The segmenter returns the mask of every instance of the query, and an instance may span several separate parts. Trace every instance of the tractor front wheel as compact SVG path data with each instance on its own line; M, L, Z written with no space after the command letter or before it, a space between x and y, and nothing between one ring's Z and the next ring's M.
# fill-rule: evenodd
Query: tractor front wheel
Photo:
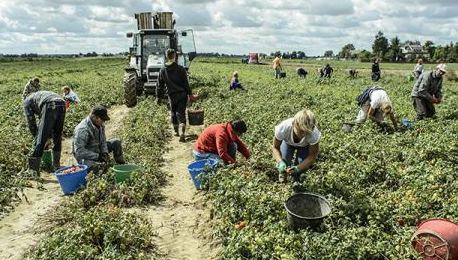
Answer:
M132 107L136 106L137 102L137 76L135 71L127 71L124 75L123 81L124 85L124 95L125 103L127 107Z

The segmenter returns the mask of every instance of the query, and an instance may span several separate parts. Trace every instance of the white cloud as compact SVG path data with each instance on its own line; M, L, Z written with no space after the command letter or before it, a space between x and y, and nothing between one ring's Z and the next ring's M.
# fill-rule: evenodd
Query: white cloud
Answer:
M29 52L48 53L103 52L118 52L127 50L131 40L124 37L125 33L136 29L134 13L144 11L174 11L178 28L191 28L195 30L196 44L199 51L208 52L246 53L250 51L271 52L279 49L286 50L302 50L311 55L323 54L325 50L332 49L337 53L344 44L352 43L358 48L370 49L375 34L380 30L389 38L397 36L402 40L431 40L438 44L445 44L458 39L458 0L384 0L349 0L333 1L311 0L284 1L272 0L32 0L17 0L0 2L0 53L20 53Z

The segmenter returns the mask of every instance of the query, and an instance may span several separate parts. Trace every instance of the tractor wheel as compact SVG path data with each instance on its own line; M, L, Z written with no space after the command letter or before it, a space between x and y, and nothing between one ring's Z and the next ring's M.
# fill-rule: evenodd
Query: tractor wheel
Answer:
M123 84L124 82L124 95L125 103L127 107L134 107L137 103L137 76L135 71L129 71L131 72L126 72L124 75Z

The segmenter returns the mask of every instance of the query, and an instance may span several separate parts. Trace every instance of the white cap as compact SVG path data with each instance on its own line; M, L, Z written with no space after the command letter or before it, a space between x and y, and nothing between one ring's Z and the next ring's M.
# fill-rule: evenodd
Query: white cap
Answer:
M436 69L438 69L444 72L445 73L447 73L447 68L446 64L442 64L444 63L438 65L437 64Z

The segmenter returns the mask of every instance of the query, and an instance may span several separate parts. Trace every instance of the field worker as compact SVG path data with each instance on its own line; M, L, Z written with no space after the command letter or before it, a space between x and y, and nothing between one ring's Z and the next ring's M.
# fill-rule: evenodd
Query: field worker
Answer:
M421 74L422 74L424 70L423 65L423 61L422 59L418 59L418 60L417 64L416 64L413 72L416 79L418 79Z
M113 152L115 162L118 164L125 164L121 142L119 139L114 139L106 140L105 129L105 122L110 119L107 113L107 109L103 106L99 105L93 108L89 116L83 119L75 128L73 138L73 154L78 163L86 165L90 168L97 162L100 163L109 163L109 153Z
M416 118L419 120L426 118L432 118L435 114L435 109L434 105L439 104L442 100L442 87L443 75L447 72L447 68L445 64L439 64L434 71L431 71L422 73L415 83L411 94L413 105L416 111Z
M372 65L372 77L371 75L372 80L376 82L377 81L381 78L381 73L379 65L379 60L376 58L375 58Z
M193 148L193 154L196 160L211 158L223 160L225 164L232 164L236 162L236 152L238 151L247 159L249 159L251 155L246 145L240 140L240 136L247 131L246 123L242 120L235 120L230 122L219 124L210 125L200 134Z
M278 52L276 55L276 56L272 62L272 64L275 74L275 78L280 78L280 75L283 69L281 63L281 56Z
M294 184L298 184L301 173L311 167L311 166L316 159L319 151L319 142L321 137L321 133L317 127L317 122L313 113L313 112L307 109L304 109L300 111L292 118L287 119L275 126L275 135L273 141L273 156L276 162L276 166L279 174L279 182L286 182L286 174L291 174L293 178Z
M34 78L28 82L24 88L23 93L23 100L30 94L34 92L36 92L40 90L39 78Z
M239 81L239 76L237 71L234 71L233 74L230 85L229 89L232 90L234 90L239 89L244 90L244 89Z
M162 94L165 86L169 101L171 116L171 121L176 136L180 136L179 141L184 142L185 141L186 121L186 109L188 98L192 97L192 92L188 82L188 77L185 68L176 63L176 51L173 49L168 49L166 53L168 61L166 62L165 67L160 70L159 75L159 83L156 90L157 101L159 104L159 98ZM179 128L181 128L181 135L179 132Z
M375 86L365 90L358 98L358 105L360 106L360 110L357 116L355 123L360 124L364 123L368 117L380 126L386 126L385 118L389 117L393 124L394 128L397 128L397 122L395 117L392 103L386 91L379 87Z
M296 69L296 71L297 75L301 78L306 78L306 77L308 73L304 68L300 67Z
M70 104L76 104L80 103L80 100L75 92L68 86L65 86L62 88L63 92L63 97L66 103L66 107L68 108Z
M331 76L333 72L333 68L328 64L326 64L326 65L320 72L320 77L331 78Z
M349 72L350 77L353 78L357 78L358 74L358 71L355 69L350 69Z
M40 170L40 163L42 155L48 139L53 138L53 149L52 158L53 168L56 169L60 167L60 162L62 143L62 137L65 115L65 103L61 96L56 93L49 91L38 91L29 94L24 101L24 105L25 113L29 129L34 138L34 146L33 151L28 160L28 169L35 171L39 176ZM35 117L38 114L39 120L38 127Z

